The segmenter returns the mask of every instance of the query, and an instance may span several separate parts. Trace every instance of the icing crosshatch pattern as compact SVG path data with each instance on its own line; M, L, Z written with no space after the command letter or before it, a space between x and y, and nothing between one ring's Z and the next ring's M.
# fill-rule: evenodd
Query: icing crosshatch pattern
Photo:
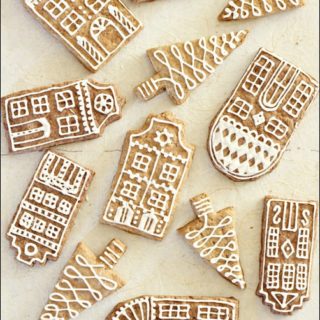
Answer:
M185 144L183 134L183 124L166 113L158 116L150 116L141 130L130 132L127 136L123 148L123 154L118 168L119 172L114 179L111 195L103 216L103 221L142 235L162 239L170 221L178 193L191 163L193 152L193 147Z
M120 0L46 0L42 1L36 0L24 0L28 8L47 26L55 33L61 37L64 43L70 48L91 71L97 71L100 66L107 61L127 42L142 28L141 24L126 7Z
M264 302L271 307L274 312L282 314L291 314L294 310L302 308L303 302L309 299L310 293L310 288L313 248L315 244L318 214L317 202L308 202L289 200L276 199L267 197L265 200L265 206L263 220L263 226L261 256L260 261L261 278L257 290L257 295L261 296Z
M72 221L75 217L79 205L82 200L91 180L93 176L93 172L80 166L72 161L68 159L49 151L45 154L38 167L31 183L15 215L12 223L7 234L13 247L17 249L17 259L22 262L28 265L32 265L36 262L44 264L47 259L56 260L60 253L68 232L70 231Z
M297 125L303 117L305 112L318 94L319 83L297 67L264 49L260 50L251 64L230 98L215 118L211 124L208 142L208 148L211 159L216 168L232 179L242 181L255 179L269 172L276 166L288 144Z
M125 100L118 95L114 86L100 83L90 80L81 80L74 82L69 82L59 85L14 93L2 99L2 105L5 112L4 123L8 130L9 143L11 151L15 152L46 148L53 145L61 144L95 138L99 136L108 124L119 119L121 115L121 109L124 104Z
M188 297L143 296L118 304L111 313L107 316L106 320L139 320L143 319L148 320L238 320L239 305L238 300L231 298L220 298L208 297L202 298L192 297Z

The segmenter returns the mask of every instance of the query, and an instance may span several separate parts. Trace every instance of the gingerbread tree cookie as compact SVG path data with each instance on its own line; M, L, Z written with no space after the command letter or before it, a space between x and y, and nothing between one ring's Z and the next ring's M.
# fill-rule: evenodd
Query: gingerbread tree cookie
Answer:
M304 5L304 0L229 0L227 5L219 15L219 20L226 21L237 20L241 20L261 17L272 14L281 12L295 8L300 7Z
M294 310L302 308L303 302L309 299L310 293L311 273L314 247L316 244L316 235L318 219L318 206L316 201L303 201L280 199L269 196L265 198L262 226L260 262L260 282L256 292L262 299L264 304L268 305L273 312L284 315L290 315Z
M125 140L118 170L114 178L111 191L103 217L102 222L116 226L127 231L158 240L162 239L168 226L171 221L178 194L190 168L195 148L185 142L183 122L177 119L170 113L164 113L159 115L150 115L142 128L128 133Z
M156 72L152 77L138 86L135 90L138 96L145 100L149 100L166 90L172 101L176 104L182 104L188 97L192 91L208 78L215 70L229 55L234 50L244 42L248 31L242 30L238 32L233 32L219 36L213 36L207 39L203 37L197 40L185 42L148 50L147 53L152 64Z
M106 318L106 320L176 320L235 320L239 320L239 302L235 298L209 297L199 297L159 296L141 296L118 304Z
M129 10L120 0L24 0L26 6L49 31L62 40L63 44L91 71L96 71L114 55L142 29L142 25Z
M234 212L233 208L226 208L217 212L214 212L207 194L203 193L191 199L190 202L194 211L198 218L178 230L188 241L204 260L208 261L224 278L240 288L244 289L246 285L240 261L238 244L234 220Z
M118 274L111 270L116 265L118 261L125 252L126 246L120 240L114 239L107 246L103 253L98 258L81 242L77 247L72 256L67 263L62 272L61 276L49 298L40 317L41 320L58 319L66 320L75 318L83 311L89 308L99 301L120 288L125 284Z

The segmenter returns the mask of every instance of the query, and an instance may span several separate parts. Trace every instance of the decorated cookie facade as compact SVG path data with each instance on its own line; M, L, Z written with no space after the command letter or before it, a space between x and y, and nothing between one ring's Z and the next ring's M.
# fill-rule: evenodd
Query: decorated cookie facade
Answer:
M262 244L260 258L260 282L257 289L257 295L262 297L263 302L270 307L273 312L285 315L290 315L294 310L302 308L303 302L309 299L310 295L310 289L313 249L316 244L316 233L318 217L318 210L316 202L309 202L279 199L270 197L266 197L265 201L262 226L262 234L261 238Z
M227 102L211 123L208 142L208 148L211 159L216 168L230 178L236 181L253 180L273 170L281 158L295 129L310 105L317 95L318 91L318 82L298 68L264 49L260 49L257 55Z
M61 39L64 45L75 54L88 69L94 72L106 62L135 35L142 29L142 25L120 0L45 0L41 1L37 0L24 0L25 4L29 10L34 13L44 26L56 36Z
M157 73L136 88L136 94L145 100L149 100L166 90L172 101L176 104L181 104L189 97L191 89L192 91L208 78L215 70L229 55L232 51L242 44L248 32L243 30L238 32L234 32L220 36L213 36L207 39L203 38L196 40L148 50L148 56L154 68Z
M22 262L31 266L36 262L43 264L48 260L57 260L73 224L80 204L83 200L90 183L93 176L93 172L60 155L49 151L44 156L40 163L30 184L17 210L7 234L12 246L17 250L17 259Z
M238 242L235 229L234 212L233 208L227 208L214 213L208 194L203 193L191 199L190 202L194 211L198 218L188 224L182 228L178 230L200 255L199 256L211 264L219 273L223 277L243 290L246 285L240 261Z
M50 295L47 303L40 317L41 320L56 319L61 319L66 320L75 318L84 310L89 308L110 294L121 288L125 284L118 274L111 270L126 251L126 246L120 240L114 239L107 246L104 252L98 257L88 248L82 243L79 244L64 268L58 281L53 291Z
M300 7L304 5L304 0L229 0L228 4L220 14L218 19L224 21L241 20L262 17L268 15L281 12L295 8Z
M185 143L184 135L184 124L169 113L149 116L144 126L139 130L129 132L125 140L117 174L115 175L110 196L103 217L103 222L117 226L127 231L145 236L153 239L160 240L164 237L165 231L171 220L173 212L182 183L186 176L192 161L194 147Z
M25 151L48 148L50 146L91 139L99 137L103 132L107 125L121 118L121 110L126 100L119 95L115 87L111 85L103 84L90 80L80 80L82 81L69 82L46 87L22 91L6 96L2 98L2 107L4 118L4 124L7 131L10 150L14 152Z
M107 316L106 320L140 320L144 319L153 320L171 320L175 319L184 320L239 320L239 302L233 298L209 297L181 297L159 296L142 296L137 298L118 304L111 313Z

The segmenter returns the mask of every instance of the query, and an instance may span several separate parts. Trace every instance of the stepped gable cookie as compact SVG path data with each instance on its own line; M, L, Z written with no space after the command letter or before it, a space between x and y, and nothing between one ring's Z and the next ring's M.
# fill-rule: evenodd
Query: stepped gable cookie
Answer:
M50 295L47 303L40 317L41 320L56 319L61 319L66 320L75 318L83 311L91 307L97 302L124 286L125 282L120 278L118 274L111 270L126 251L126 246L120 240L114 239L107 246L104 252L98 257L86 246L82 243L79 243L76 249L64 268L58 281L53 291Z
M235 229L234 212L234 208L226 208L217 212L214 212L209 198L207 194L203 193L189 200L193 209L198 218L192 221L177 231L184 236L187 240L200 255L199 256L211 264L219 273L222 277L243 290L246 286L240 260L238 243Z
M111 191L103 217L102 222L116 226L127 231L157 240L162 240L168 226L171 221L178 194L192 162L194 147L185 142L183 122L175 118L172 114L167 112L159 115L150 115L141 129L129 132L126 137L118 169L113 181Z
M253 180L273 170L280 160L296 127L303 117L306 111L317 95L319 87L317 81L297 67L268 51L261 48L229 99L216 116L210 126L208 142L208 151L214 166L232 180L239 181Z
M310 201L305 201L287 200L275 198L269 196L265 198L262 227L260 262L260 281L256 292L258 296L262 297L263 303L269 306L274 313L285 315L291 315L294 310L302 308L304 301L309 300L310 296L310 288L313 250L316 243L316 235L318 216L318 207L316 202Z
M209 297L192 297L156 296L142 296L118 304L106 318L106 320L142 320L146 319L151 320L179 319L190 320L239 320L239 302L235 298Z
M304 0L229 0L227 5L220 14L218 18L222 21L244 20L246 19L257 18L272 14L281 12L295 8L298 8L304 5Z
M49 31L53 33L56 37L61 39L63 43L90 71L95 72L114 55L142 29L142 25L129 10L120 0L45 0L41 1L37 0L23 0L26 6Z
M11 240L11 244L17 251L17 260L31 266L37 262L41 264L45 264L47 260L57 260L74 223L81 202L84 200L86 192L90 184L94 174L92 171L81 166L69 159L55 153L48 151L42 159L28 188L15 214L7 235L8 239Z
M233 32L219 36L213 36L208 39L204 38L152 49L147 50L148 56L156 72L152 77L138 86L135 90L137 95L145 100L150 100L165 90L173 102L178 105L186 101L191 92L209 77L215 70L229 55L234 50L243 43L247 35L247 31L242 30L238 32Z
M50 86L17 92L2 98L2 108L4 125L7 131L10 151L15 152L45 149L51 146L97 138L102 134L106 126L115 121L121 119L121 110L126 100L119 95L116 88L112 85L104 84L89 80L79 80L81 81L67 82Z

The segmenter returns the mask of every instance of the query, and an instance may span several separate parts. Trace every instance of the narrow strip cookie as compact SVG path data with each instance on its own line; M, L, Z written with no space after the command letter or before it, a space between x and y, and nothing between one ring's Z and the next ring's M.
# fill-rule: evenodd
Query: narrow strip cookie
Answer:
M124 4L119 0L45 0L41 1L35 0L23 0L26 6L46 28L58 38L62 40L62 42L90 71L95 72L105 63L109 61L112 57L142 29L142 24Z
M169 319L192 320L239 320L239 301L232 297L228 298L216 297L194 297L190 296L186 297L172 296L142 296L118 304L106 318L106 320L142 320L146 319L151 320Z
M242 20L261 17L272 14L286 11L291 9L298 8L304 5L304 0L229 0L227 5L220 14L218 18L222 21Z
M107 84L103 84L92 80L75 81L67 82L50 86L17 92L1 98L3 117L3 121L7 132L9 143L9 149L13 152L45 149L51 146L97 138L102 134L106 126L115 121L121 119L121 110L125 102L124 98L120 96L115 86Z
M11 244L17 251L17 260L31 266L37 262L41 264L45 264L47 260L57 260L74 223L81 202L85 199L85 195L93 177L94 172L81 166L69 159L58 154L48 151L42 159L28 188L15 214L12 222L7 234L8 239L11 240Z
M127 132L118 169L113 181L110 194L104 214L101 222L116 226L127 231L157 240L162 240L168 226L172 219L173 212L179 191L191 165L194 151L194 147L186 143L184 136L184 123L176 118L170 113L166 112L159 115L150 115L141 129Z
M242 30L238 32L233 32L219 36L213 36L207 39L203 37L197 40L165 46L158 48L150 49L146 52L156 72L151 78L137 86L135 91L138 96L145 100L150 100L165 90L171 99L176 104L181 104L186 101L191 92L209 77L215 70L229 55L234 50L243 43L247 35L248 31Z
M98 258L84 243L79 243L72 256L66 264L56 285L48 300L40 317L41 320L58 319L66 320L75 318L83 311L91 307L97 302L124 286L125 282L120 278L118 274L111 270L126 251L126 246L119 240L113 239L107 246L103 253Z
M210 263L219 273L224 278L241 289L244 289L246 285L244 278L243 271L240 262L239 250L236 232L235 230L234 209L230 207L216 212L213 209L209 198L207 194L203 193L192 198L190 202L193 209L198 218L192 221L178 230L187 240L200 255L200 257Z
M232 180L241 181L254 180L273 170L279 162L288 144L295 129L303 117L306 111L318 94L319 86L317 81L297 67L265 49L261 48L230 97L212 121L209 129L208 148L209 154L215 167Z
M294 310L303 308L303 301L309 300L310 296L310 289L312 262L314 248L316 244L316 234L318 219L318 209L317 202L309 201L286 200L267 196L264 203L264 208L262 224L260 264L260 282L256 292L258 296L262 297L263 303L267 305L271 308L272 312L284 315L291 315Z

